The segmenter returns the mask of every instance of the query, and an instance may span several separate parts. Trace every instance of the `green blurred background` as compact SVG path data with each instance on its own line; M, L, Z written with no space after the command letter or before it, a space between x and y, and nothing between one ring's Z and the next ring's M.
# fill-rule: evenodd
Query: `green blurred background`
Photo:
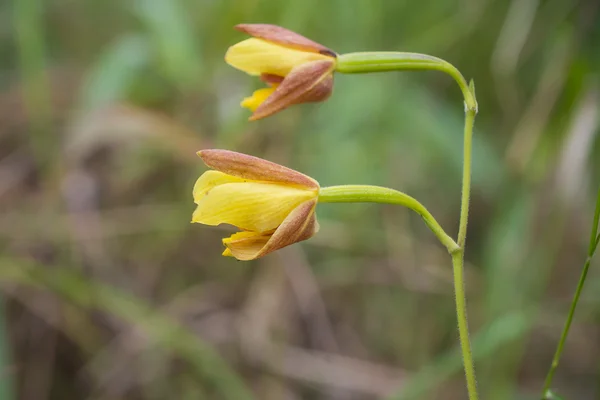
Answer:
M0 399L335 399L466 399L458 345L449 257L417 216L400 207L364 204L322 204L318 209L322 232L310 240L251 263L221 257L221 238L231 230L190 224L193 181L206 169L194 153L201 148L227 148L266 158L310 174L324 186L349 183L386 185L407 192L422 201L450 233L458 230L463 112L461 93L451 78L436 71L337 76L333 96L325 103L296 106L268 119L248 124L249 113L237 104L261 83L224 64L225 49L246 37L231 28L238 23L273 23L292 29L339 52L391 50L421 52L444 58L475 80L480 110L475 127L472 209L467 251L468 306L480 390L483 400L537 399L584 260L600 172L600 3L596 0L461 0L427 1L389 0L103 0L16 0L0 3L0 280L2 295L0 322ZM600 262L594 261L554 386L568 399L600 399Z

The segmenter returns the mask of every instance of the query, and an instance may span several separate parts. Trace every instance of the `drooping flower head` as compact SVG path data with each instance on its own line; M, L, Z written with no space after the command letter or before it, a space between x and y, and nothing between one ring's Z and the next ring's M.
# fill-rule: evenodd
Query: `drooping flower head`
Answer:
M294 104L323 101L329 97L333 88L333 73L335 69L337 54L331 50L296 33L275 25L263 24L239 24L235 28L254 37L238 43L229 48L225 56L225 61L234 67L251 75L258 76L271 87L256 90L252 96L244 99L240 104L254 112L249 120L256 120L269 116Z
M225 150L202 150L197 153L209 168L213 168L200 176L193 189L194 202L198 205L192 216L192 222L215 226L223 223L237 226L242 231L222 240L225 247L224 256L232 256L240 260L249 260L258 258L278 249L312 237L319 229L315 213L319 190L319 184L310 177L288 168L256 157Z

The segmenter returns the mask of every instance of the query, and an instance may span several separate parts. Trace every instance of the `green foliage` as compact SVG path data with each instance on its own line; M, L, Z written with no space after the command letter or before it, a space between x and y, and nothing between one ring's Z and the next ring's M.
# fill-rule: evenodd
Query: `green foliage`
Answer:
M433 72L336 76L333 96L324 104L296 106L269 119L249 124L238 102L259 84L223 63L226 47L245 37L231 27L244 21L281 24L340 52L388 50L427 53L448 60L477 85L479 107L474 140L472 208L467 243L466 286L480 390L484 399L537 399L576 284L600 170L598 55L600 22L594 2L545 1L418 2L370 0L320 2L311 0L38 1L16 1L14 7L0 3L0 266L5 311L0 338L0 398L105 399L232 398L284 399L366 398L465 399L453 308L452 271L446 254L417 217L406 210L368 205L319 205L321 232L310 241L251 264L220 257L222 230L188 224L193 208L190 188L204 168L194 154L201 147L227 147L273 160L310 174L324 185L375 184L396 188L422 201L448 233L458 231L463 117L461 94L449 76ZM594 259L573 327L578 332L568 340L553 387L567 399L592 399L597 391L599 350L594 346L600 313L594 289L600 287L599 264Z

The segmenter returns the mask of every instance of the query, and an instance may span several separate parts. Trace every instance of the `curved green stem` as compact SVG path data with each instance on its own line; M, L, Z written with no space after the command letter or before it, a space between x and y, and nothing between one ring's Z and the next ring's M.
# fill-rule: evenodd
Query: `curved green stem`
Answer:
M461 196L461 207L457 245L457 249L450 252L452 256L457 316L460 342L468 390L469 400L478 400L474 365L469 338L464 280L464 250L466 241L471 185L471 161L473 126L478 107L473 84L468 84L458 69L451 64L439 58L423 54L400 52L364 52L339 55L337 59L336 71L343 73L362 73L407 70L435 70L447 73L457 82L463 94L466 114L464 136L464 154Z
M435 70L447 73L456 81L462 92L465 103L465 109L473 111L476 113L478 108L474 92L458 69L443 59L424 54L403 52L357 52L339 55L337 59L336 71L343 73L361 73L382 72L404 70Z
M443 229L428 210L419 202L412 197L404 193L391 189L382 187L366 185L344 185L321 188L319 194L319 203L368 202L392 204L402 205L414 211L422 217L426 224L451 254L460 250L456 243Z
M600 187L597 196L597 197L588 250L588 254L575 292L563 330L547 376L544 385L542 392L542 400L550 399L552 395L550 391L553 378L557 369L572 322L574 315L588 272L591 261L597 248L600 237L598 233L600 218Z

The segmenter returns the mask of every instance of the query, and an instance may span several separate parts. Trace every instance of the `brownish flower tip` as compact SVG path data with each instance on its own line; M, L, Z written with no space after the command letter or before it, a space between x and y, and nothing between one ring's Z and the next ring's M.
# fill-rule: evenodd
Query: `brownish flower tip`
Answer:
M196 152L208 167L226 174L250 180L271 182L288 184L318 190L320 185L313 179L297 171L257 157L231 151L218 149L209 149Z
M269 24L239 24L235 26L236 30L243 32L251 36L292 48L305 51L309 51L331 56L333 57L337 57L336 53L330 49L303 36L294 32L278 26Z

